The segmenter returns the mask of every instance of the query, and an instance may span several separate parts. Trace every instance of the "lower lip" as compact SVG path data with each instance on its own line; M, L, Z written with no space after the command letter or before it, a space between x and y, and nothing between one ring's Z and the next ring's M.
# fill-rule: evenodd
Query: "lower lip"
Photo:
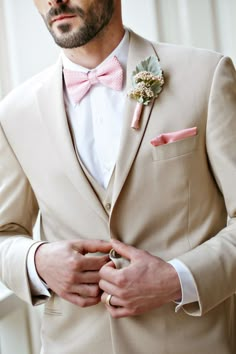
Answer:
M75 17L76 16L69 16L67 17L62 17L57 19L52 22L54 23L64 21L69 20Z

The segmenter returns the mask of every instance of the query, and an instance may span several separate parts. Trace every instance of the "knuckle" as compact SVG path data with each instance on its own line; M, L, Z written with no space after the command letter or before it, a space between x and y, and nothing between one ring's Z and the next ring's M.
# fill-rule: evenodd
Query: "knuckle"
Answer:
M103 283L104 283L102 279L100 279L98 283L99 288L102 289L103 289Z
M77 257L73 255L70 259L69 262L68 266L71 271L73 272L78 271L81 267L82 260L80 256L79 258L77 255Z
M125 274L123 272L121 273L117 276L117 285L122 288L126 285L127 281Z
M84 298L80 298L79 305L82 309L83 308L87 307L87 303L85 299Z
M71 250L73 250L77 252L78 253L80 253L81 249L83 244L81 239L76 239L76 241L74 240L67 241L68 247Z
M91 297L97 297L100 293L100 288L98 286L94 285L95 286L88 286L86 290L87 291L87 295Z
M67 288L76 282L76 275L73 271L69 273L67 277L67 280L65 285Z
M77 269L78 265L78 261L73 257L72 256L68 263L68 267L70 271L75 271Z
M100 291L101 291L99 287L97 286L96 285L93 289L92 294L92 296L96 297L100 295Z
M128 316L135 316L137 313L137 311L134 307L133 309L129 309L128 312Z
M98 301L97 299L88 299L81 297L80 296L79 305L82 309L83 308L95 305L99 302Z
M106 270L105 267L102 266L98 272L99 278L103 278L106 274Z
M104 257L100 257L97 259L97 263L100 267L101 268L105 263Z
M58 293L58 295L62 298L66 299L67 297L67 291L65 290L60 290Z
M148 251L144 250L140 250L139 253L140 251L140 255L138 255L142 257L143 256L144 257L150 255Z
M119 289L118 294L119 297L124 300L128 300L129 296L129 293L126 288L122 288L124 289Z
M65 294L69 292L70 288L69 284L65 284L63 287L62 292Z
M94 272L93 276L90 278L90 282L96 284L98 284L101 278L99 277L98 273Z

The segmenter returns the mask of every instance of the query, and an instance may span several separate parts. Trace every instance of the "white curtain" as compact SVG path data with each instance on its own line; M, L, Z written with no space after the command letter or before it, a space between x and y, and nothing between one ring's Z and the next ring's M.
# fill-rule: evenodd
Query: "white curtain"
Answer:
M236 63L236 23L235 19L236 9L236 0L122 0L123 7L124 23L143 36L151 40L169 42L191 46L202 47L222 52L232 57ZM48 34L44 24L34 7L32 0L0 0L0 95L6 94L9 90L48 65L54 62L59 51Z
M2 1L0 1L0 98L7 92L11 89L11 85L9 84L10 80L9 75L10 77L10 69L8 65L8 48L6 40L6 31L7 29L5 21L5 3Z
M236 33L236 0L145 0L123 0L124 18L127 23L140 34L145 36L155 41L169 42L183 45L200 47L218 51L230 56L236 61L236 43L235 39Z

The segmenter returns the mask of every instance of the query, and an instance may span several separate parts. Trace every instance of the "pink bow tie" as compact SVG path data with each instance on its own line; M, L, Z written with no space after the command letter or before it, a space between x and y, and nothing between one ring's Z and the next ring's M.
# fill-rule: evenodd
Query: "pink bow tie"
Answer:
M123 70L117 58L113 56L113 58L107 61L101 66L96 70L87 73L72 71L64 69L64 78L68 93L71 98L75 103L79 103L89 90L90 90L91 86L100 83L105 86L113 89L118 91L122 89L123 79Z

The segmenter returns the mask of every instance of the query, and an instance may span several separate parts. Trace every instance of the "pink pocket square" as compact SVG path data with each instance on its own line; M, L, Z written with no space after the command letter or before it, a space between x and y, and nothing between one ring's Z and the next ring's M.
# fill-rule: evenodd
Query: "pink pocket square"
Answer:
M190 128L181 130L174 132L168 133L164 133L159 135L150 141L153 146L159 146L161 145L170 143L187 138L193 136L197 135L197 127L192 127L194 128Z

